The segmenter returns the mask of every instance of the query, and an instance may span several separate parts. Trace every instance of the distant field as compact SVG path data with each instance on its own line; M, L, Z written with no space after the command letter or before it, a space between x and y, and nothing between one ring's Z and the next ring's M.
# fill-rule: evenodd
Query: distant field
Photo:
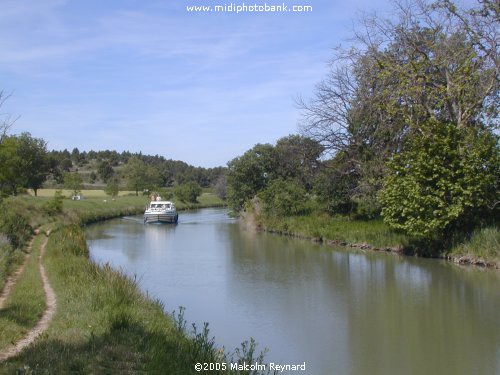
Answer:
M61 190L63 194L67 197L72 197L72 191L64 189L38 189L38 197L53 197L56 190ZM82 197L92 198L109 197L104 190L82 190L80 194L84 196ZM120 191L119 196L135 195L135 191ZM28 190L30 195L34 195L34 192L32 190Z
M63 195L69 198L73 195L71 190L63 189L48 188L38 189L38 197L53 197L55 192L59 190L62 191ZM100 189L84 189L80 191L84 198L98 198L109 197L104 190ZM119 192L119 196L124 196L135 195L135 191L124 190ZM202 188L203 195L213 193L213 188ZM33 190L29 189L28 191L30 195L34 196ZM172 190L172 188L167 188L167 190Z

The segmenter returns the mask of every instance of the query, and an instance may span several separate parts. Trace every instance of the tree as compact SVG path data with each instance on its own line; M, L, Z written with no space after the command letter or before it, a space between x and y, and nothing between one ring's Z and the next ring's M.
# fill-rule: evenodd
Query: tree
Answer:
M137 196L139 191L144 189L158 185L160 180L159 172L154 167L146 165L142 160L135 156L130 158L125 166L124 171L124 176L127 182L127 186L132 190L136 192Z
M106 194L110 195L110 196L114 197L118 196L119 192L119 182L118 178L114 177L108 181L108 182L105 189Z
M13 195L17 195L18 188L23 185L24 180L23 176L20 172L20 167L22 163L21 156L19 153L19 139L14 136L8 136L3 139L0 149L0 184L2 191L11 193Z
M79 193L83 188L83 181L81 175L76 172L70 173L72 172L69 172L64 174L64 187L69 190L71 190L74 196L79 194Z
M359 176L350 169L348 164L344 158L344 154L339 151L334 158L323 163L323 167L316 177L313 190L323 210L331 214L349 214L354 212L356 208L356 204L354 198L358 184Z
M176 186L174 189L174 194L180 201L188 203L197 203L197 197L201 195L202 190L198 183L194 181L191 181L184 184Z
M18 151L20 163L18 173L20 174L22 181L22 186L24 187L33 189L35 196L37 196L37 192L46 180L50 172L50 166L46 146L46 142L42 139L38 138L34 138L28 133L23 133L18 138Z
M89 180L91 184L92 182L92 184L96 182L97 176L95 172L93 171L92 171L89 176Z
M243 155L232 160L228 164L228 170L227 177L228 187L227 196L229 205L234 209L238 211L242 209L246 201L254 196L266 186L268 180L274 178L273 174L275 170L275 162L276 160L274 147L269 144L257 144L251 149L244 153Z
M276 161L276 168L275 175L285 179L295 179L301 183L306 190L310 191L312 187L312 182L316 175L321 164L319 159L324 150L323 146L315 140L298 135L291 135L278 140L275 147Z
M68 158L63 158L60 163L60 167L63 172L69 172L73 166L73 165L72 161Z
M0 113L0 147L7 134L7 133L10 128L15 121L15 119L13 119L11 115L3 113ZM9 97L11 95L7 95L4 91L0 90L0 109L1 109L5 102Z
M318 85L311 101L298 100L303 114L301 122L301 133L318 141L333 155L342 152L346 162L345 171L352 171L345 178L358 178L352 197L375 197L382 184L383 176L387 173L385 162L395 154L401 153L406 139L422 132L421 128L431 120L454 125L458 128L486 128L490 131L498 126L499 61L498 56L498 7L487 0L473 10L460 10L448 0L433 4L419 0L408 3L396 3L394 21L366 16L362 21L362 30L355 34L356 44L346 49L338 49L332 60L329 75Z
M227 196L227 179L225 175L224 174L220 174L215 183L214 188L216 194L220 199L225 200Z
M498 196L500 177L500 156L497 137L485 130L475 129L460 129L455 124L445 123L430 120L420 126L423 133L410 137L403 153L394 156L389 165L389 169L380 198L383 205L382 214L384 219L392 228L401 230L413 237L426 239L443 240L449 239L455 230L460 229L469 232L485 218L498 215Z
M109 179L114 175L114 171L112 166L110 162L106 160L103 160L98 163L97 170L97 172L102 180L104 182L108 182Z

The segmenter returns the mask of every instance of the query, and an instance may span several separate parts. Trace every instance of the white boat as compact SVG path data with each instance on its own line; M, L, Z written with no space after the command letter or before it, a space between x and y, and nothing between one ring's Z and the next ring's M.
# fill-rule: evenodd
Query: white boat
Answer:
M158 200L158 196L155 201L151 201L144 214L144 223L177 223L178 219L178 214L175 207L174 203L167 201Z

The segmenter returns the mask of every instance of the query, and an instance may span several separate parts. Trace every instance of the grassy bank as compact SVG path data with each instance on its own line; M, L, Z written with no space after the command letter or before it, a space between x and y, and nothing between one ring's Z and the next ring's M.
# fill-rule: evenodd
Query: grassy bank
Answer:
M55 316L46 333L18 357L0 366L1 372L12 373L21 369L25 371L31 370L42 373L103 373L110 372L131 373L146 372L179 374L193 372L194 362L178 361L189 351L191 342L177 330L172 320L164 314L161 304L149 300L141 294L135 283L119 273L108 268L101 268L89 261L87 248L82 230L77 226L65 226L53 233L47 246L45 265L52 285L58 297L59 305Z
M45 298L40 274L38 271L38 258L41 244L44 239L44 235L39 235L33 241L31 253L25 267L24 271L14 286L11 293L5 302L4 308L0 310L0 342L0 351L23 337L29 329L33 328L42 315L45 309Z
M6 236L1 234L0 235L0 290L2 290L4 286L7 276L11 274L22 262L24 255L23 250L14 249L10 244Z
M327 215L313 215L286 217L266 217L261 215L257 217L257 223L265 230L282 234L313 239L324 242L331 242L335 244L356 244L368 246L380 249L390 248L395 249L402 248L407 245L408 239L403 235L394 232L380 220L363 221L357 220L350 220L346 217L331 217Z
M333 245L343 245L361 247L369 249L394 251L408 255L429 254L425 249L419 249L420 244L416 244L403 234L394 232L380 219L374 220L353 220L345 216L332 217L325 214L314 214L301 216L283 217L275 217L255 214L250 212L251 220L255 220L257 225L267 231L285 235L307 238ZM497 227L489 227L478 230L469 238L459 241L449 249L442 249L438 256L449 259L459 264L472 264L500 268L500 232Z
M448 253L447 257L455 262L463 264L474 264L490 266L500 268L500 230L496 227L487 227L475 231L470 238L454 245Z
M193 366L199 362L214 362L234 361L252 363L263 358L255 357L255 345L249 342L230 356L218 351L207 327L188 332L182 312L175 315L166 314L160 302L151 300L141 293L136 283L110 267L101 267L90 261L84 234L80 226L72 222L83 223L109 217L141 212L147 202L144 197L125 197L105 202L101 199L90 199L76 202L64 201L64 212L50 216L44 209L47 199L21 197L8 200L6 205L21 217L28 216L34 227L45 221L52 232L46 248L44 263L51 285L57 295L58 307L47 331L18 356L0 364L0 373L17 373L21 374L44 373L128 373L197 374ZM34 251L22 276L8 300L7 308L0 311L0 329L2 333L0 349L23 336L27 329L31 328L43 312L44 301L40 278L36 263L41 235L37 236L33 247ZM196 208L222 203L209 194L204 194ZM209 372L222 375L236 372L228 370ZM179 204L180 209L193 208Z

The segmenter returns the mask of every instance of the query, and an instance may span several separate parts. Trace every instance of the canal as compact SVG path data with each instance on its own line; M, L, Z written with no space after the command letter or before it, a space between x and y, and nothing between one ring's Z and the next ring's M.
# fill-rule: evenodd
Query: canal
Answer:
M140 288L154 298L161 300L169 312L181 306L186 308L185 317L200 326L207 321L218 346L233 349L252 336L257 341L260 349L269 348L265 362L288 364L306 364L305 374L500 374L500 277L498 271L473 268L461 268L447 262L341 248L336 248L264 233L256 233L230 218L224 209L204 209L199 211L181 212L178 225L143 225L141 217L130 217L94 224L85 229L92 259L101 264L107 263L138 279Z

